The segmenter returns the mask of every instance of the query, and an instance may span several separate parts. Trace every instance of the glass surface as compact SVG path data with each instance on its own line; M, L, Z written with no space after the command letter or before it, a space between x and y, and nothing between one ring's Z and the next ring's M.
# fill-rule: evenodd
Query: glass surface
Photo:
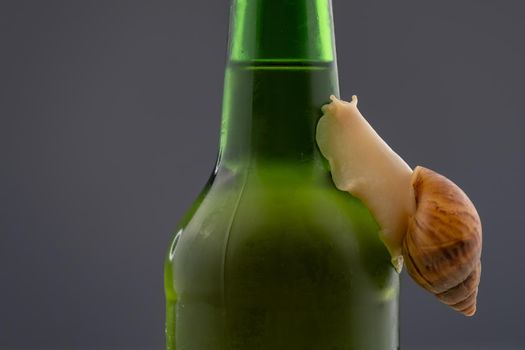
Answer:
M335 56L332 26L331 5L330 0L295 0L291 1L275 0L232 0L232 7L230 29L230 58L235 61L272 60L296 60L333 61Z
M389 254L378 237L378 227L370 213L360 201L334 187L325 163L315 144L315 128L321 113L320 108L331 94L339 94L329 1L238 1L232 7L231 56L226 69L220 152L217 167L205 188L181 223L171 243L165 266L167 348L171 350L220 350L224 349L299 350L317 349L342 350L393 350L398 348L398 276L390 264ZM294 14L285 24L286 16L274 12L280 8ZM286 41L290 46L286 51L283 46ZM283 30L291 25L295 30Z

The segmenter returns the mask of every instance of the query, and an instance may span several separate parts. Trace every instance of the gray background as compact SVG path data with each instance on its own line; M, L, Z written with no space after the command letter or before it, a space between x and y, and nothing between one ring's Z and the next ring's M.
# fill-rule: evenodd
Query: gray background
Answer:
M46 1L0 0L0 348L137 349L161 349L163 345L163 315L162 262L169 235L206 180L212 168L217 151L227 34L228 0L173 1ZM382 136L412 165L422 164L440 171L461 185L476 203L484 224L483 274L477 315L470 320L447 309L403 275L401 303L401 333L403 349L495 348L525 349L524 310L524 179L525 22L523 1L470 0L408 1L334 0L341 87L344 98L359 93L361 109Z

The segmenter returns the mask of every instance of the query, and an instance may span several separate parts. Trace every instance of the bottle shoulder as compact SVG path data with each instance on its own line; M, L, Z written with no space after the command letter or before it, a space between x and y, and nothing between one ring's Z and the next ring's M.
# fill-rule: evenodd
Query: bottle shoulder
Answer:
M336 230L377 232L379 227L371 214L361 201L345 192L340 191L333 185L329 172L316 173L285 168L274 170L255 171L246 168L237 171L228 169L223 169L213 174L205 188L195 202L183 221L181 226L200 230L205 222L215 221L216 225L228 218L235 220L238 224L246 222L246 226L252 226L259 222L265 222L269 224L276 222L292 226L294 222L300 222L304 225L318 226L319 231L324 228Z
M308 181L304 178L307 174L285 175L265 174L245 172L222 171L214 175L190 214L186 219L181 228L187 240L197 245L199 241L213 245L222 246L225 240L239 241L235 244L258 244L257 242L274 239L276 243L287 239L310 245L318 245L322 244L337 245L344 241L344 246L353 246L356 255L364 251L368 254L384 257L389 262L388 252L379 238L379 227L371 214L361 201L345 192L340 191L332 184L329 172L322 176L316 176Z
M332 183L328 173L325 177L316 177L309 182L299 178L302 174L292 176L264 175L247 172L223 171L213 175L210 181L170 245L167 268L178 276L189 276L186 271L192 271L191 276L202 274L223 275L221 268L241 265L253 258L263 260L316 262L327 256L338 257L346 266L343 270L366 275L369 281L381 288L389 283L393 271L388 251L379 238L379 227L371 214L361 201L345 192L339 191ZM180 277L179 281L184 284L190 280ZM358 273L352 266L361 266Z

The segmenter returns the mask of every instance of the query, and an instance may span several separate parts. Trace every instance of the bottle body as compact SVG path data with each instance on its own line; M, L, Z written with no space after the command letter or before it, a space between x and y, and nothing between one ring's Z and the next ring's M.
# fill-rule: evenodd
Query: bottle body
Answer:
M268 188L256 184L258 179L243 179L228 176L230 184L212 185L201 206L180 236L173 250L172 270L173 282L168 300L168 349L281 349L285 350L326 349L397 349L397 302L398 280L380 243L365 236L376 233L376 226L360 203L326 187L297 186L290 183L282 183L280 188Z

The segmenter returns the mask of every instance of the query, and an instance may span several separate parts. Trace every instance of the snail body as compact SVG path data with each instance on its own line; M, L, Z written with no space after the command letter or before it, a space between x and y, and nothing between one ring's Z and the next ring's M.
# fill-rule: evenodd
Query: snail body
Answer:
M345 102L331 96L332 102L322 108L324 115L319 121L316 137L321 152L329 162L334 182L337 188L348 192L363 201L375 217L381 229L379 234L391 254L393 266L400 272L404 261L409 274L415 282L433 294L444 303L468 316L472 316L476 310L476 301L481 270L482 229L479 215L467 195L455 184L445 177L429 169L419 166L413 170L377 134L357 109L357 97L353 97L351 102Z

